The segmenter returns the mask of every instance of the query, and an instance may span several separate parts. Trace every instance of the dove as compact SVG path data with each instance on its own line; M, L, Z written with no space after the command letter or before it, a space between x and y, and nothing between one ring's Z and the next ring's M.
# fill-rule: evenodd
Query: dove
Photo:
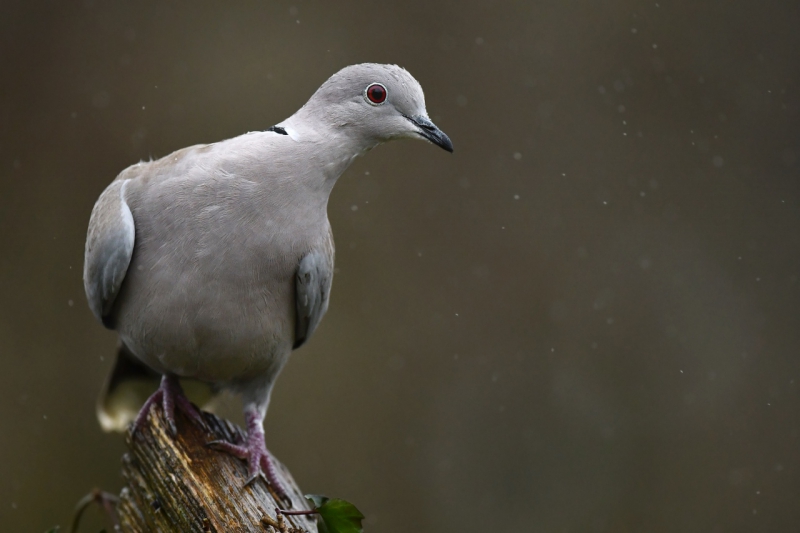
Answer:
M274 383L293 351L309 341L328 308L334 269L334 242L326 209L333 186L355 158L382 143L397 139L423 139L452 153L452 141L429 119L421 86L407 70L394 65L368 63L349 66L332 75L295 114L267 129L210 144L187 147L157 160L135 164L123 170L101 194L92 211L87 234L83 279L89 307L97 319L119 335L118 359L106 389L108 395L129 376L161 375L160 385L134 417L130 411L105 409L109 404L101 400L99 414L103 427L120 429L132 421L133 438L154 406L162 408L173 434L177 432L175 409L202 425L202 417L184 393L179 380L197 381L217 390L229 390L242 397L247 436L244 443L214 441L212 447L247 461L248 483L263 476L279 494L285 495L265 443L263 425Z

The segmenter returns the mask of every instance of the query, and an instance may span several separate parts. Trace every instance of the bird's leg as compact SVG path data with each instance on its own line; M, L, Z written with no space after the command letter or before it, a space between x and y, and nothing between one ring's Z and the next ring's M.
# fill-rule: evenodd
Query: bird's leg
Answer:
M291 504L291 500L279 476L274 462L265 445L263 426L264 414L256 407L248 404L245 408L245 415L247 430L247 435L244 445L239 445L220 440L209 442L208 445L217 450L231 454L240 459L247 461L248 467L248 478L245 485L249 484L259 477L265 478L280 498Z
M140 410L132 425L131 434L134 435L144 424L151 408L154 404L161 403L163 407L165 417L171 432L172 436L177 435L177 427L175 419L175 409L176 405L180 409L193 420L201 425L205 424L197 408L186 397L176 376L169 374L165 374L158 389L148 398Z

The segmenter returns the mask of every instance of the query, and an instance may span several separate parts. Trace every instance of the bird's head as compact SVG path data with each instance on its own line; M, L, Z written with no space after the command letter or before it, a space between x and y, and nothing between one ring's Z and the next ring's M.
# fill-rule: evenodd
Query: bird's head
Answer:
M329 78L316 92L304 107L307 112L326 117L326 122L338 131L363 138L365 142L375 144L401 138L411 138L424 139L448 151L453 152L452 141L428 118L423 91L419 83L408 71L395 65L365 63L346 67Z

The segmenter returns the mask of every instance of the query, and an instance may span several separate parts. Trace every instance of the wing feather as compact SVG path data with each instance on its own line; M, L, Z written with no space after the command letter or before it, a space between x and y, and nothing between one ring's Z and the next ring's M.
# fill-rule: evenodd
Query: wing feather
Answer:
M330 258L318 251L312 251L302 258L296 276L296 330L294 348L299 348L310 338L327 310L333 273Z
M89 305L93 313L106 327L110 327L109 318L113 305L127 272L133 252L135 237L135 226L131 211L125 200L125 191L129 180L119 180L111 183L101 195L94 207L90 219L85 251L84 274L84 285Z

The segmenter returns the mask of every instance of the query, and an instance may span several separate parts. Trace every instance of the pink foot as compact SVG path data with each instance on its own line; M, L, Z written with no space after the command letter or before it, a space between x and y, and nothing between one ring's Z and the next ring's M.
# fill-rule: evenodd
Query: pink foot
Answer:
M228 453L240 459L247 461L248 467L248 477L245 485L248 485L260 477L266 480L281 499L291 504L291 500L277 473L275 464L265 445L262 421L255 413L246 412L247 430L247 437L243 446L220 440L209 442L208 445L216 450Z
M177 377L170 375L164 375L159 387L148 399L144 404L132 424L131 431L132 437L142 427L146 420L152 406L160 402L163 406L164 414L173 437L177 435L177 427L174 414L176 406L194 421L201 425L204 425L204 421L200 413L184 394Z

